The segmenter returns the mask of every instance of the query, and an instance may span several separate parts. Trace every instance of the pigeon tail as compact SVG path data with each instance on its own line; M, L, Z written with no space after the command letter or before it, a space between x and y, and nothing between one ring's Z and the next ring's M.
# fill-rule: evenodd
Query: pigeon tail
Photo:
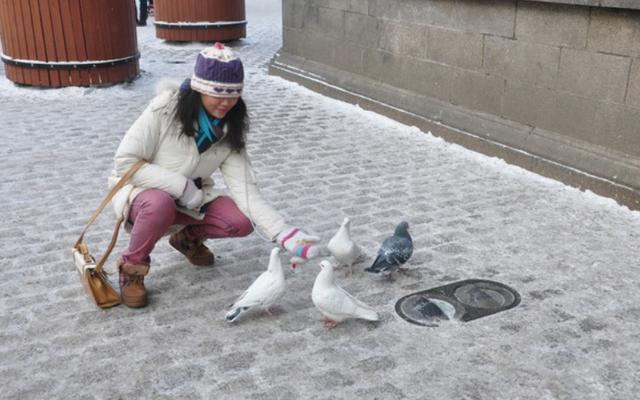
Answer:
M391 268L392 266L383 259L382 257L378 256L371 266L367 268L365 268L365 271L373 273L379 273L387 270Z
M225 319L229 322L232 322L236 320L242 313L248 309L248 307L239 307L230 311L225 315Z
M377 322L375 321L380 321L380 316L375 310L362 308L358 313L358 317L365 320L372 321Z

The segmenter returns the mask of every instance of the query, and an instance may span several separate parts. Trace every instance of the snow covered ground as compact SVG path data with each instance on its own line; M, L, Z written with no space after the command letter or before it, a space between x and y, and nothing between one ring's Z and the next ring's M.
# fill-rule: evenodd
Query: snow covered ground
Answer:
M160 78L187 78L202 43L170 44L155 38L152 24L138 29L141 75L132 83L106 88L74 88L47 90L18 87L0 76L0 219L0 399L62 398L77 399L185 398L318 399L635 399L640 389L638 246L640 215L592 193L586 193L451 144L426 133L268 75L266 64L281 45L281 10L275 0L247 0L248 38L232 44L246 65L246 98L253 121L248 145L264 196L293 223L328 240L346 215L352 218L352 234L368 255L352 276L339 275L340 285L384 314L381 324L348 321L327 332L309 297L318 266L313 262L287 275L288 291L272 317L254 312L232 327L222 320L227 306L266 268L272 245L255 234L243 239L208 241L217 256L214 269L192 267L163 240L156 246L147 282L151 305L139 311L121 306L104 312L88 302L71 263L70 249L87 218L105 194L112 157L122 135L148 103ZM483 278L505 283L518 291L523 299L517 308L467 323L443 322L436 329L412 326L394 313L395 301L409 293L468 278ZM387 281L362 272L375 256L379 244L402 219L409 221L415 247L409 272ZM106 247L114 219L108 209L86 238L94 253ZM114 272L113 260L127 243L124 233L107 268Z

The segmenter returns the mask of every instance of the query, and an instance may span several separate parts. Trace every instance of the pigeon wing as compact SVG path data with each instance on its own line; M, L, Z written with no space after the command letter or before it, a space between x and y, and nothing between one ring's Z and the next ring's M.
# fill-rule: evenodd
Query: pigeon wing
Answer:
M371 267L370 266L367 270L371 272L381 272L393 267L394 263L393 259L389 258L385 251L385 253L379 254L377 258L374 261Z
M393 260L396 265L400 265L405 263L409 260L412 255L413 249L412 241L410 239L398 237L394 237L396 240L393 241L392 246L393 246L390 252L390 256Z
M338 261L340 261L344 264L349 265L349 266L355 263L362 253L359 247L352 241L349 242L345 244L344 252L342 254L342 259Z
M339 322L349 318L360 318L373 319L378 314L365 304L356 299L343 289L337 285L333 285L323 290L321 294L317 295L314 302L320 311L328 317L335 321Z
M264 271L249 287L236 301L231 308L243 307L245 308L257 306L261 306L268 303L271 298L279 292L277 286L279 282L273 275L267 271Z
M363 302L354 297L349 293L345 291L342 287L336 285L336 290L342 293L342 304L341 308L343 311L343 318L361 318L371 320L379 320L378 313L369 306Z
M381 246L377 257L372 266L366 270L370 272L381 272L389 270L407 261L411 255L412 251L411 241L408 239L395 236L391 236L384 240Z

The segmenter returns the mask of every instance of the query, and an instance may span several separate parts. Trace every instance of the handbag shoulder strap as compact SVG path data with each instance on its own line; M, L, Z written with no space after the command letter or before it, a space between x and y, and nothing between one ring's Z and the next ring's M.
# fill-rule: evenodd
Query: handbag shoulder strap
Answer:
M119 190L123 188L131 178L146 162L145 160L139 160L125 173L103 200L99 206L93 213L85 225L83 230L74 246L76 248L83 242L84 236L88 229L94 222L98 216ZM117 222L112 237L110 244L107 250L96 265L96 270L100 272L106 260L116 243L119 229L123 221L123 217L120 217Z

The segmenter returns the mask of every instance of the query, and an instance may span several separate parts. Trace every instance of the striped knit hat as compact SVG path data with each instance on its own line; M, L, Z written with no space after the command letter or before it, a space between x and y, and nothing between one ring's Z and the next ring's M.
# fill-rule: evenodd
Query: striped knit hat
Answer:
M231 49L218 42L212 47L205 48L198 54L190 84L193 90L206 95L216 97L236 97L240 96L242 92L244 75L242 62L239 58L235 57Z

